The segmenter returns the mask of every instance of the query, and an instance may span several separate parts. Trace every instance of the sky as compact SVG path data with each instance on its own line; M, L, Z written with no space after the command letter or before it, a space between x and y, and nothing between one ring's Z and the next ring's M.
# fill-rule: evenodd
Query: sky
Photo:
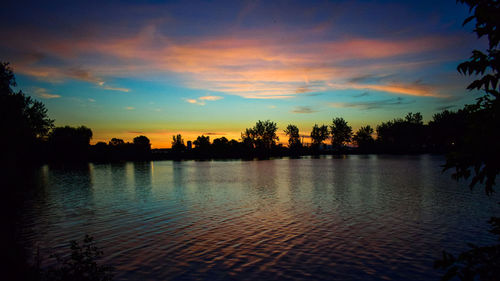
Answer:
M330 124L335 117L342 117L356 130L365 124L374 127L382 122L405 116L409 112L421 112L425 121L432 120L432 115L445 109L455 110L473 102L480 94L464 89L473 78L460 75L456 70L457 65L469 57L473 49L485 49L486 41L478 40L472 32L472 25L461 26L468 13L468 8L454 1L249 1L8 1L0 12L3 22L0 32L0 61L9 61L16 75L17 88L45 104L56 126L87 126L93 130L92 144L115 137L130 141L138 135L145 135L151 140L153 148L170 148L173 134L181 134L186 141L203 134L215 138L240 139L240 133L260 120L270 120L277 123L280 142L287 143L283 131L289 123L297 125L302 135L308 135L314 124Z

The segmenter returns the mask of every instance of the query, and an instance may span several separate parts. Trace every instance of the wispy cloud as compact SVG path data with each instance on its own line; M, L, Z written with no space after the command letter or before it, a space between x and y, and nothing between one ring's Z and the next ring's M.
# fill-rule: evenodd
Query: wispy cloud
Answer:
M316 96L320 96L324 94L325 93L306 93L308 94L304 94L304 96L310 96L311 97Z
M131 90L127 88L112 87L107 85L102 86L102 88L106 90L119 91L124 92L128 92Z
M47 89L38 87L35 87L33 90L36 96L37 96L44 99L51 99L60 98L61 96L62 95L49 93Z
M36 50L65 62L62 67L48 66L28 60L18 68L20 72L48 80L60 80L66 78L77 79L94 83L107 90L127 92L131 89L110 86L105 83L105 77L144 76L148 73L177 73L183 76L182 80L185 86L249 98L266 99L282 99L329 90L341 89L363 89L379 91L399 95L438 97L442 95L430 86L424 89L419 85L412 85L404 81L365 83L369 77L360 77L359 73L370 73L375 76L382 76L428 65L437 60L415 60L416 55L443 50L458 41L455 37L437 36L416 37L409 39L394 39L358 37L340 38L328 40L318 39L306 42L295 40L291 33L288 39L277 38L267 34L264 30L248 34L241 31L238 36L201 37L197 39L181 40L165 36L154 24L146 26L137 33L126 36L110 36L106 38L69 38L49 36L40 40ZM90 49L93 55L109 58L95 62L92 66L66 67L80 61L89 54ZM9 41L15 41L12 45L25 49L25 53L33 53L26 41L23 37L17 36Z
M185 99L186 102L193 104L195 104L203 106L206 104L206 101L216 101L224 98L220 96L203 96L196 99Z
M214 101L219 100L224 98L220 96L203 96L198 98L199 100Z
M310 106L298 106L290 112L295 113L306 114L313 113L317 112L317 110L313 110Z
M441 106L436 108L436 110L441 111L450 109L456 107L456 105L448 105L444 106Z
M385 92L403 95L417 96L424 97L446 97L448 96L438 93L436 93L431 87L414 84L405 84L399 83L401 84L389 84L385 85L367 84L350 84L348 87L355 89L366 89L373 90L381 92Z
M204 101L201 101L197 99L185 99L185 101L191 104L195 104L203 106L206 104Z
M57 94L53 94L43 93L39 95L41 98L48 99L60 98L61 96Z
M400 95L405 95L421 97L449 98L449 95L438 92L429 85L425 85L417 81L418 82L405 83L401 83L389 82L385 84L374 84L352 83L327 83L333 89L347 89L370 90L379 92L383 92Z
M415 100L407 100L401 97L395 98L364 102L343 102L329 103L329 106L335 108L353 108L369 110L372 109L385 108L399 106L413 103Z
M116 91L126 92L130 92L130 89L126 88L118 87L113 87L109 85L104 81L101 81L103 80L97 78L97 79L90 82L95 82L97 85L103 89L107 90Z
M369 96L369 92L365 92L355 95L352 96L356 98L362 97Z
M201 134L204 135L209 135L207 136L214 135L226 135L226 133L222 133L212 132L208 132Z

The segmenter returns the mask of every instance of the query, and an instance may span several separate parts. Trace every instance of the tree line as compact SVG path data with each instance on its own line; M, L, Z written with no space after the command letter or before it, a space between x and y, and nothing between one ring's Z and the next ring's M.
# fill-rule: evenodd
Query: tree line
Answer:
M363 126L354 132L348 122L341 117L335 117L330 124L314 124L309 135L302 135L295 124L288 124L283 131L288 138L288 145L282 145L279 141L277 123L268 120L256 122L254 126L243 130L240 141L223 137L211 141L209 136L201 135L192 142L193 148L189 150L181 134L173 136L171 149L167 151L157 150L152 151L150 140L144 135L135 137L131 143L118 138L113 138L108 142L100 142L90 145L93 134L90 128L84 126L76 127L65 126L61 127L54 127L54 120L49 118L43 103L32 99L21 91L15 92L11 87L16 85L14 75L8 63L0 63L0 88L2 131L9 137L1 138L7 159L36 159L40 161L103 161L126 160L221 158L240 158L311 155L317 154L374 153L447 153L462 147L466 141L468 132L475 126L473 112L477 109L473 106L467 106L457 111L445 110L434 115L432 120L425 125L421 113L409 113L403 117L384 122L373 128L369 125ZM304 138L309 140L306 144Z
M468 125L468 119L469 114L467 108L456 111L445 110L434 115L432 120L425 125L421 113L408 113L404 118L397 118L377 125L375 129L369 125L363 126L354 132L348 122L341 117L333 118L331 124L314 125L308 136L301 135L298 127L290 123L283 131L288 139L288 146L278 143L279 139L277 133L279 129L276 123L269 120L256 122L253 127L245 129L241 134L241 140L229 140L224 137L214 139L211 144L209 136L200 135L193 143L194 147L190 152L181 135L174 136L172 143L172 152L178 155L183 153L192 156L214 157L223 156L264 156L356 153L394 153L399 154L422 153L447 153L462 145L466 136L465 132ZM304 137L311 140L307 143L303 141Z

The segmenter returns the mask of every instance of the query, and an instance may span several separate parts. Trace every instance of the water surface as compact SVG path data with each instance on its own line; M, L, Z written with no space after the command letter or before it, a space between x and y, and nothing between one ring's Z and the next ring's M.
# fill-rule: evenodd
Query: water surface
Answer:
M238 280L281 279L305 280L312 279L347 280L438 280L442 273L431 268L443 248L456 253L466 249L465 241L486 244L496 241L487 232L487 219L498 211L499 196L487 198L480 187L471 192L465 183L458 183L450 178L449 173L441 174L442 157L424 156L359 156L269 160L259 161L172 161L132 162L113 164L90 164L76 169L45 166L38 171L38 188L26 203L21 222L23 231L21 239L32 249L39 248L43 254L67 248L68 241L82 238L85 233L93 235L105 253L105 261L116 267L116 280L158 280L173 279Z

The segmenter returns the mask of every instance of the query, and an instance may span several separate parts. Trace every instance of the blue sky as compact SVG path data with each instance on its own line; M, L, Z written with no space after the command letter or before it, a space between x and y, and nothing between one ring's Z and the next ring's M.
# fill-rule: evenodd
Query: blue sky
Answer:
M168 147L173 134L181 133L188 140L204 133L214 137L239 138L239 133L259 120L269 119L278 123L281 132L289 123L298 125L302 134L307 135L314 124L329 124L334 117L343 117L356 129L363 125L372 125L413 112L422 112L426 121L442 109L457 109L477 98L479 94L464 90L471 78L458 75L456 65L470 56L471 49L485 47L485 42L479 41L471 31L471 26L461 27L469 9L452 1L131 1L83 2L53 1L47 3L11 0L0 13L6 23L1 30L0 59L12 63L20 89L45 103L56 125L86 125L94 131L93 143L119 137L128 141L140 134L148 136L155 147Z

